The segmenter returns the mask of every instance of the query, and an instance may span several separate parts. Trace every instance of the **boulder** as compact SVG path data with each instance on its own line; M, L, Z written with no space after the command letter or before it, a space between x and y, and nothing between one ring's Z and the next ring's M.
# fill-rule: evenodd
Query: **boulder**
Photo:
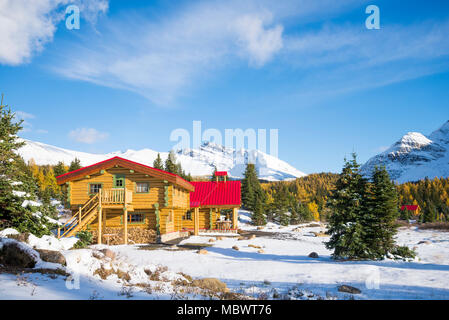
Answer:
M432 242L428 240L426 240L418 242L418 244L432 244Z
M247 239L251 240L252 239L256 238L256 235L255 234L251 234Z
M6 266L24 268L33 268L36 264L38 260L38 256L37 252L31 249L28 250L18 243L13 241L15 240L10 240L11 242L4 243L0 251L0 263Z
M210 243L217 241L216 240L212 238L207 241Z
M216 237L217 242L219 240L223 240L223 237L219 236Z
M341 292L353 294L360 294L361 292L361 290L355 287L354 287L347 285L340 285L342 286L338 286L338 291Z
M239 247L237 246L233 246L232 249L239 251Z
M100 250L104 255L112 260L115 259L116 254L115 253L115 252L109 249L105 248L105 249Z
M66 265L66 260L64 256L58 251L41 249L37 249L35 250L39 253L40 257L43 261L60 264L62 265Z
M307 256L310 258L314 258L315 259L319 258L319 256L316 252L312 252Z
M259 226L258 225L257 230L263 230L264 228L264 226Z
M197 287L204 289L209 290L216 292L229 292L229 289L228 289L226 284L219 280L215 278L205 278L201 279L197 279L192 281L192 284Z
M241 236L237 238L238 241L247 240L247 238L242 236Z
M265 250L261 249L257 251L258 253L262 254L265 252L263 251Z
M201 249L196 252L199 254L208 254L208 251L204 249Z
M251 247L257 249L261 249L261 247L257 245L249 244L248 243L248 247Z

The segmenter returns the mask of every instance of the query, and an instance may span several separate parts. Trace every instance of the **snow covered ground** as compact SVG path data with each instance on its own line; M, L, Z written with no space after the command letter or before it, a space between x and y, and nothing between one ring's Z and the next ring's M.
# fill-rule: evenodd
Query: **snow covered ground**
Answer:
M248 212L240 211L241 229L258 232L256 238L240 240L236 237L223 237L218 241L215 236L196 236L183 240L178 246L161 249L141 250L138 245L130 246L109 246L116 254L114 261L92 258L93 251L106 247L93 246L89 249L62 251L66 258L68 272L76 271L80 278L79 289L68 290L65 281L60 275L55 279L45 275L30 274L26 280L12 274L0 274L0 299L160 299L185 298L195 299L204 298L200 295L177 296L168 280L160 291L154 290L151 294L134 285L144 282L149 283L145 268L156 269L159 265L168 267L165 275L169 281L181 277L181 272L195 278L213 277L222 280L233 291L260 299L407 299L449 299L449 232L426 230L418 230L414 227L400 229L397 239L398 243L416 249L418 257L412 262L388 260L380 261L338 262L331 260L330 253L323 244L329 237L319 236L326 228L319 224L282 227L271 223L259 231L248 223ZM120 268L130 274L132 280L125 283L114 274L105 280L92 273L102 266L115 269ZM338 292L339 285L350 285L362 290L361 295ZM187 244L203 245L208 254L198 254L196 250L180 249ZM316 252L320 258L308 258L310 252ZM133 290L129 295L126 290Z

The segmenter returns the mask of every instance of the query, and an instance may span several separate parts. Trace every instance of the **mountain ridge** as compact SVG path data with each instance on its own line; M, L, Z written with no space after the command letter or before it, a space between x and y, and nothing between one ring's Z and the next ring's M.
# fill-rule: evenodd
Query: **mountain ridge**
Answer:
M286 162L267 154L257 150L247 150L243 149L237 150L209 142L205 142L197 149L182 149L175 152L177 161L180 162L187 175L189 173L193 176L206 176L211 175L215 167L221 171L228 171L229 177L238 179L242 178L246 165L250 159L254 162L258 171L260 179L270 181L280 181L294 179L299 177L306 176L306 174L298 170ZM147 148L139 150L129 149L125 151L116 151L104 154L96 154L71 150L54 146L40 142L25 139L21 139L26 144L17 151L27 162L32 159L39 165L54 165L61 161L68 164L76 158L80 159L82 166L86 166L117 156L147 165L152 166L154 160L159 152L163 161L168 157L169 152L160 152Z
M375 166L385 166L392 179L399 183L413 181L417 181L426 178L445 177L449 177L449 120L438 129L434 131L428 136L418 132L409 132L391 146L385 151L369 159L361 168L361 172L366 176L370 175Z

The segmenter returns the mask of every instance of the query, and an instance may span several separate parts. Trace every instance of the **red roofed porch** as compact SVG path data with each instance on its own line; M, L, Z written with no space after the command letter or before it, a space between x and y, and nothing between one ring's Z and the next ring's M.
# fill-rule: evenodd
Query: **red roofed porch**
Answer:
M196 191L190 193L190 206L193 210L193 224L194 234L197 235L200 230L232 231L236 232L238 225L238 209L241 205L241 185L240 181L206 181L202 182L191 182Z

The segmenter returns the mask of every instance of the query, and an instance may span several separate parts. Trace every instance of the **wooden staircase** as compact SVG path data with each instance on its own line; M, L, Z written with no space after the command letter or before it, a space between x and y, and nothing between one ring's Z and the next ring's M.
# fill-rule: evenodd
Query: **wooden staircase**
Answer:
M98 193L87 201L83 206L79 208L78 214L72 216L72 217L62 228L58 229L58 238L75 236L78 232L82 230L89 224L93 222L98 215L100 204L101 206L100 198L102 193Z

